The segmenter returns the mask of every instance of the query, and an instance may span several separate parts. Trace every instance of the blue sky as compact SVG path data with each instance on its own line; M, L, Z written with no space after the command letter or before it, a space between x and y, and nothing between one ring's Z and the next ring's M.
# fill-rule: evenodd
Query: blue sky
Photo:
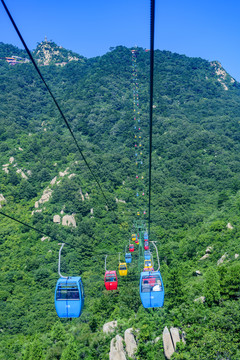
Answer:
M145 48L149 48L150 37L149 33L150 11L150 0L67 0L5 0L7 5L25 40L30 49L34 49L47 35L47 40L52 40L62 46L86 57L91 57L102 55L108 51L111 46L123 45L129 47L136 45ZM221 62L226 71L237 80L240 81L240 0L168 0L164 1L156 0L155 49L166 50L193 57L200 57L207 60L217 60ZM0 41L22 47L1 3L0 5Z

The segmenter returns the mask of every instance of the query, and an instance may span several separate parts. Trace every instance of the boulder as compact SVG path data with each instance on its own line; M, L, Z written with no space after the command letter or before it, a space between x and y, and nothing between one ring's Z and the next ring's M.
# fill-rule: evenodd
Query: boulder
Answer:
M69 171L69 167L63 172L59 172L59 176L64 177L64 176L69 174L68 169Z
M207 254L203 255L199 260L204 260L208 258L209 256L208 252Z
M137 348L137 344L134 337L133 332L132 334L133 330L134 329L130 328L126 330L124 334L124 339L126 346L126 351L128 356L132 358L134 357L135 352Z
M196 276L201 276L203 274L198 270L196 271L195 272Z
M73 173L69 175L68 178L71 179L71 178L76 176L77 175Z
M56 223L60 224L61 220L61 219L59 215L54 215L53 220L54 223Z
M76 221L73 215L64 215L62 219L62 225L64 226L68 226L73 225L71 226L76 227Z
M20 174L22 178L27 179L28 179L28 178L22 170L23 169L18 169L16 172Z
M239 256L240 255L236 253L234 256L234 257L236 260Z
M217 261L217 265L219 265L223 263L227 256L226 252L225 254L223 254L221 258Z
M55 184L57 180L57 176L56 176L51 180L50 184L53 185Z
M194 299L194 302L199 302L204 303L205 301L205 296L201 296L201 297Z
M205 251L206 255L207 254L211 253L213 249L212 246L211 246L207 247L207 249Z
M113 333L115 329L117 326L117 321L110 321L112 322L105 323L103 326L103 332L108 334L109 333Z
M163 333L163 344L165 357L169 360L174 352L174 348L170 333L167 327L165 327Z
M81 189L80 187L80 191L79 191L83 202L85 199Z
M174 349L175 351L176 349L177 342L180 342L179 329L177 328L171 327L170 330L171 335Z
M4 194L0 194L0 209L2 207L2 203L5 203L6 201L6 200L3 195Z
M51 196L53 191L51 189L47 187L43 192L43 194L38 202L35 203L35 208L36 207L39 207L37 206L36 205L36 203L41 204L45 202L49 201L49 200Z
M227 224L227 229L228 229L232 230L233 228L233 227L230 222Z
M116 336L116 337L111 340L109 358L109 360L127 360L123 349L123 339L121 336L117 335Z
M48 239L49 241L49 238L44 236L41 238L41 240L42 242Z

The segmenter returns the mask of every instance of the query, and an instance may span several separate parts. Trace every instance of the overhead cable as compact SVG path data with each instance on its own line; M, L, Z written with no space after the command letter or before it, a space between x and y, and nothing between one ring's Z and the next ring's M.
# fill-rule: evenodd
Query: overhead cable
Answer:
M150 97L149 124L149 199L148 208L149 206L148 213L148 233L150 237L151 210L151 183L152 161L152 128L153 106L153 82L154 76L153 78L154 72L154 41L155 19L155 0L151 0L150 19Z

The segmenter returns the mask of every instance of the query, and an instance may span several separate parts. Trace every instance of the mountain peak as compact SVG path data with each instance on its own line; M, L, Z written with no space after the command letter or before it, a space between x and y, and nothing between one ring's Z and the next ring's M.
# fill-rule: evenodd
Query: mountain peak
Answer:
M84 57L81 56L69 50L64 49L62 46L58 46L55 42L51 41L48 41L46 37L45 36L45 40L40 43L38 43L37 47L34 51L33 53L34 57L38 63L40 65L45 66L54 64L55 65L60 66L64 66L68 63L72 61L77 61L84 62Z

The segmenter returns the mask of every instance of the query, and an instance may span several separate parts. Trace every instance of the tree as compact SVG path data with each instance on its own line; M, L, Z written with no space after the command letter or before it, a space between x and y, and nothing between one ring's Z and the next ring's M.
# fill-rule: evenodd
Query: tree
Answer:
M210 306L211 306L215 303L218 303L220 299L220 281L219 276L215 268L214 267L210 267L206 272L204 290L204 295L206 299L206 303Z

